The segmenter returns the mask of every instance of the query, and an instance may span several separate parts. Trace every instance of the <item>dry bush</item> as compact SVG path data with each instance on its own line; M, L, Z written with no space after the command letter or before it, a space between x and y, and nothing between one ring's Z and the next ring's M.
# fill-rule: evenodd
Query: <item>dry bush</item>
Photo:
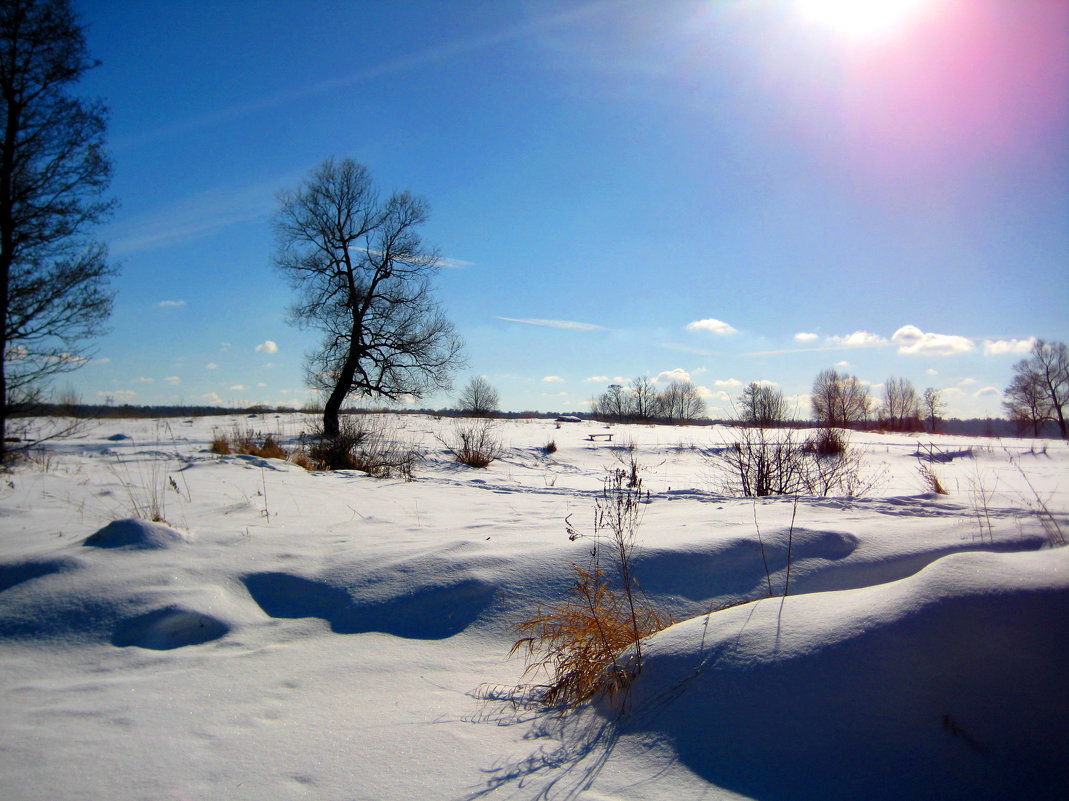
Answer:
M457 461L465 465L477 468L484 468L501 456L503 449L497 437L495 427L488 419L468 422L460 422L454 425L451 437L447 440L439 437L439 440L454 457Z
M558 449L555 441L551 440L542 448L543 452L549 455L555 453Z
M225 434L222 434L217 431L213 431L213 438L209 450L212 453L220 455L228 455L232 453L228 438Z
M570 598L544 610L514 626L514 630L525 636L515 643L509 655L522 650L528 664L527 672L544 669L553 676L551 683L539 687L538 700L545 705L572 708L603 691L611 697L628 687L640 668L638 652L628 652L629 647L636 642L636 628L640 639L664 628L669 623L646 607L640 619L633 619L627 597L611 590L601 570L590 573L575 565L577 576Z
M849 445L849 440L845 431L836 428L824 427L806 440L805 447L820 456L841 456L847 453Z
M642 592L631 570L631 559L643 504L641 479L631 488L627 470L613 469L596 504L591 569L575 568L577 576L570 597L514 626L516 632L523 635L514 645L511 652L523 651L529 672L542 669L552 674L550 682L535 689L542 704L569 709L604 691L611 697L628 688L642 668L642 639L672 624L671 617L658 614ZM619 587L613 589L601 564L607 565ZM583 536L566 522L571 540Z
M279 445L272 435L269 434L265 436L262 445L255 450L254 455L264 458L287 459L288 455L287 451Z
M335 437L328 438L319 433L308 449L310 460L322 469L333 470L358 470L377 478L402 477L409 481L414 479L414 465L418 458L418 452L406 444L398 441L382 416L357 416L345 415L340 420L339 434Z
M942 485L939 478L930 465L920 462L918 465L918 472L926 489L930 492L942 495L948 495L949 493Z
M812 495L819 496L840 495L856 497L871 491L881 478L879 473L871 477L864 477L861 454L850 446L846 434L836 429L825 428L800 443L794 430L771 431L761 428L737 428L738 440L725 447L712 452L713 460L727 471L722 489L729 494L745 497L760 497L776 495Z

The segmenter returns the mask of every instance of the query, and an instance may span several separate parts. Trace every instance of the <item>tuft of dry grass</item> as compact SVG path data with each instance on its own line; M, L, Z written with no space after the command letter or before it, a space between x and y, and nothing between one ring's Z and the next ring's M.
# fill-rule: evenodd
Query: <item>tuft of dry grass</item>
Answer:
M629 687L642 668L642 639L672 624L671 616L656 613L631 571L632 554L644 504L641 479L636 459L634 472L617 468L608 472L602 493L595 503L592 561L589 571L574 565L577 577L569 597L554 606L539 609L535 614L512 627L521 636L509 653L523 652L527 662L526 672L544 670L552 675L550 682L533 688L540 703L568 710L604 691L610 698ZM600 565L605 564L612 572L617 586L612 588ZM572 540L585 536L571 527L566 517L565 524Z
M948 495L949 493L941 483L939 478L930 465L922 462L918 464L918 470L925 488L930 492L941 495Z
M528 664L525 674L543 669L553 677L550 682L537 688L537 700L548 706L571 709L604 691L610 698L629 687L641 666L637 653L631 648L637 641L670 625L672 619L659 616L645 604L634 618L632 607L626 595L611 590L602 571L595 569L590 573L574 565L577 576L569 598L514 625L512 629L523 636L512 647L510 656L522 651Z
M229 442L228 437L224 434L214 431L213 438L209 450L211 453L221 455L228 455L232 453Z

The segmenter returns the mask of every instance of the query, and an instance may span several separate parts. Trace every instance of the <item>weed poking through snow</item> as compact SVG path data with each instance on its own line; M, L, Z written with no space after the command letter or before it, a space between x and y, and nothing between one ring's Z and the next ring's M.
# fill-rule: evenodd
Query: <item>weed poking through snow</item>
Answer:
M522 637L513 645L510 655L522 650L527 662L527 673L544 669L552 677L549 683L535 687L536 696L542 704L568 710L603 692L611 698L628 689L642 667L642 639L672 624L671 617L657 613L641 590L631 566L637 528L641 520L643 500L641 478L627 469L612 470L596 503L590 566L587 570L575 564L576 578L570 597L513 626ZM571 541L584 536L565 521Z

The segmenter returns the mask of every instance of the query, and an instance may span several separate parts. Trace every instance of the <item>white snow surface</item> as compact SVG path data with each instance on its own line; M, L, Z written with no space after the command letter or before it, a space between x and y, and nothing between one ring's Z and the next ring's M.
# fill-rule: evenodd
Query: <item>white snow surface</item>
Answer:
M413 481L374 479L358 472L308 472L287 461L210 454L212 433L250 427L292 446L311 421L303 415L95 422L80 438L49 442L46 453L0 477L0 790L3 799L760 799L1056 799L1069 785L1069 549L1051 544L1068 526L1069 445L1065 442L852 433L876 489L862 497L744 499L722 494L724 476L710 454L733 438L727 428L627 426L525 419L494 424L505 455L483 470L459 466L441 445L455 423L414 414L387 417L393 436L422 452ZM567 596L576 565L589 561L590 537L569 538L565 522L588 535L606 472L630 456L632 445L649 497L637 536L633 570L649 598L678 622L645 641L643 669L626 697L597 700L565 714L526 703L523 659L508 657L518 620ZM943 457L932 466L949 495L926 493L915 454L931 442ZM156 505L167 523L145 522L136 512ZM588 440L590 433L613 433L613 442Z

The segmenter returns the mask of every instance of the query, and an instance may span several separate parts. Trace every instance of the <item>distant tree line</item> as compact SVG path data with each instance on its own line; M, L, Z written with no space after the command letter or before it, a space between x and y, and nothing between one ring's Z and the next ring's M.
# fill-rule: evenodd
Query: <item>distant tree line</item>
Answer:
M627 386L611 383L605 392L591 400L589 413L592 418L613 422L664 422L672 424L685 424L703 419L706 413L706 404L693 382L676 379L659 391L654 383L644 375L634 378Z

